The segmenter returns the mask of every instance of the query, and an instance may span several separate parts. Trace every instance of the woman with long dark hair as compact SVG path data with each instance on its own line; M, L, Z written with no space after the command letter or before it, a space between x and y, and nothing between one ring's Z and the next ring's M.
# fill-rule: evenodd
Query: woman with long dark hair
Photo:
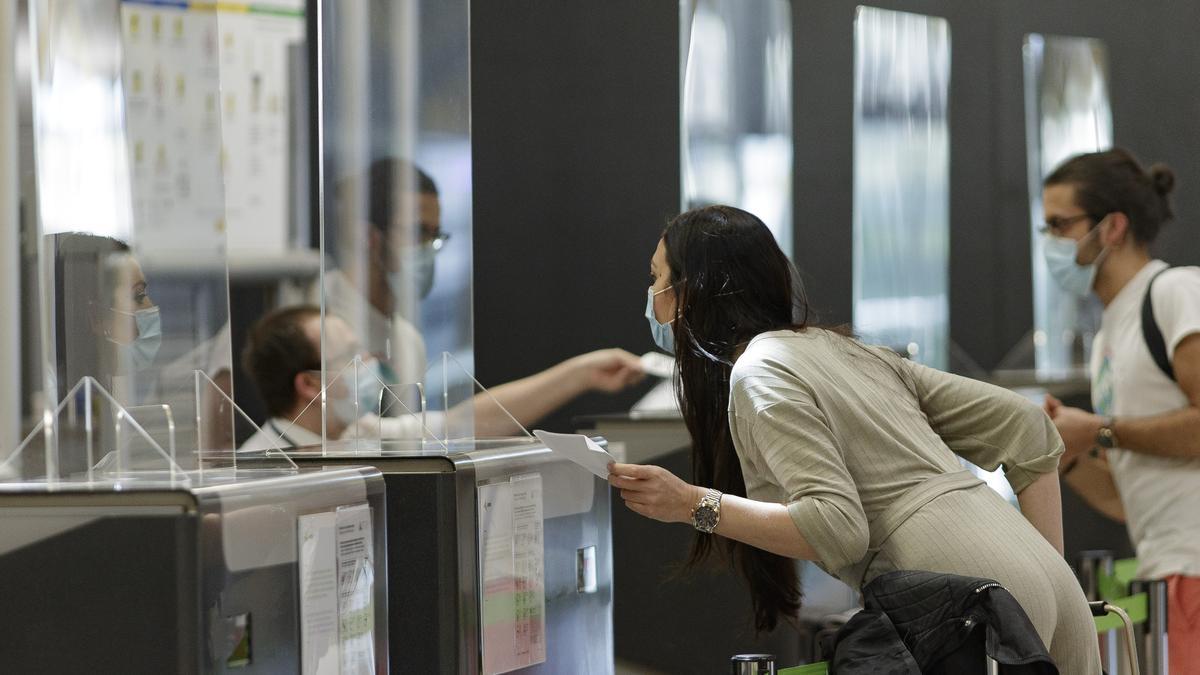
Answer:
M752 214L732 207L713 206L682 213L667 226L652 259L646 312L657 344L675 354L679 374L677 394L693 444L693 486L660 467L614 464L610 480L634 512L665 522L690 522L698 531L691 561L696 562L713 552L718 534L727 554L749 582L757 629L768 630L800 609L800 594L794 559L811 560L856 589L884 572L906 568L997 579L1018 599L1063 673L1096 674L1100 669L1096 633L1081 588L1062 557L1061 506L1056 468L1064 447L1053 425L1039 408L1007 390L919 366L884 350L861 344L846 332L810 326L808 307L792 267L765 225ZM1020 513L959 464L957 454L989 470L1002 466L1021 504Z

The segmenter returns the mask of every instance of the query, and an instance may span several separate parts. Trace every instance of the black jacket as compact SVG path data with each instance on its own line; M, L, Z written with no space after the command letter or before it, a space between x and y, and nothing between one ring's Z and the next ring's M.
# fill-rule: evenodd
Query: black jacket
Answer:
M887 675L945 674L966 675L986 672L985 653L1001 664L1000 672L1009 675L1057 675L1058 671L1035 629L1014 597L996 581L921 571L897 571L881 575L863 588L864 610L854 615L836 635L830 675L882 674Z

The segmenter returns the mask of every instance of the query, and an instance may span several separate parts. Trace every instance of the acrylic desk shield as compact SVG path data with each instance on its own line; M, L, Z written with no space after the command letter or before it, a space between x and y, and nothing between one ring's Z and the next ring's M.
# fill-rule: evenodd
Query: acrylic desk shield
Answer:
M375 672L386 655L386 582L382 576L382 481L371 469L301 473L285 454L270 446L255 467L242 467L233 449L233 421L244 416L233 402L226 242L229 204L225 186L237 153L227 154L227 130L271 111L270 101L232 86L231 81L252 80L245 60L229 58L246 13L224 4L123 1L29 0L28 8L28 75L35 185L25 199L35 224L24 259L37 309L24 337L37 348L34 416L19 447L4 449L0 472L0 566L30 579L39 565L76 565L64 574L101 597L106 626L135 625L95 650L119 653L125 667L94 665L96 671L219 672ZM46 601L29 606L51 625L69 625L79 598L45 591ZM331 580L335 615L305 613L306 579ZM140 606L112 589L140 587L132 572L162 572L155 602ZM46 660L69 657L105 631L94 625L80 631ZM71 610L54 614L48 598L57 596ZM162 621L137 624L151 607ZM302 628L335 638L308 640ZM151 653L170 660L156 671ZM0 648L0 671L13 665ZM319 542L305 549L305 534Z
M36 242L25 262L37 273L38 321L25 334L40 347L41 423L9 461L12 471L52 483L67 479L107 480L141 469L167 472L175 480L190 481L205 471L236 469L232 430L239 411L231 399L232 361L228 304L225 171L233 165L224 155L226 115L252 105L232 94L228 82L241 79L243 65L221 50L236 20L226 12L129 0L81 3L58 0L33 0L29 5L32 120L36 194L30 195L37 222Z

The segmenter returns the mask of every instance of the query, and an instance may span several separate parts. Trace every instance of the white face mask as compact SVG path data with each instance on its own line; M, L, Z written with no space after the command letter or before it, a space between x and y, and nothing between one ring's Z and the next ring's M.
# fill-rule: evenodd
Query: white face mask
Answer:
M431 291L435 276L436 262L435 257L437 252L430 246L419 246L407 251L401 255L400 270L388 273L388 283L394 297L400 297L411 289L416 289L418 299L425 299Z
M109 341L116 345L121 362L132 367L134 371L146 370L152 366L161 345L162 336L160 311L158 307L151 308L128 312L112 309L114 313L134 318L138 333L135 339L130 343L126 344L118 342L109 338Z
M327 389L326 400L330 411L342 424L350 425L368 414L379 414L384 375L381 363L374 357L363 360L362 365L346 369L335 383ZM315 377L320 377L320 371L311 371Z
M1097 226L1081 239L1077 241L1048 234L1043 238L1043 253L1049 272L1062 289L1079 296L1086 296L1091 293L1099 268L1109 249L1105 247L1090 264L1080 264L1076 262L1080 245L1089 240L1101 228Z
M674 354L674 337L671 325L674 319L664 324L657 320L654 310L654 298L658 295L671 289L672 286L655 292L652 287L648 289L645 316L649 323L653 340L658 347L667 353Z

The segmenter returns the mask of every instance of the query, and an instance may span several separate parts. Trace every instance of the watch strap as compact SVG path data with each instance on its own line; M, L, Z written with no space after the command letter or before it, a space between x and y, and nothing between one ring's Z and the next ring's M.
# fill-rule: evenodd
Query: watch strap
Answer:
M694 528L702 532L711 533L719 523L720 515L721 500L723 493L716 489L710 488L692 510L692 523ZM712 510L715 516L711 526L705 526L701 524L697 518L698 511L705 508Z

